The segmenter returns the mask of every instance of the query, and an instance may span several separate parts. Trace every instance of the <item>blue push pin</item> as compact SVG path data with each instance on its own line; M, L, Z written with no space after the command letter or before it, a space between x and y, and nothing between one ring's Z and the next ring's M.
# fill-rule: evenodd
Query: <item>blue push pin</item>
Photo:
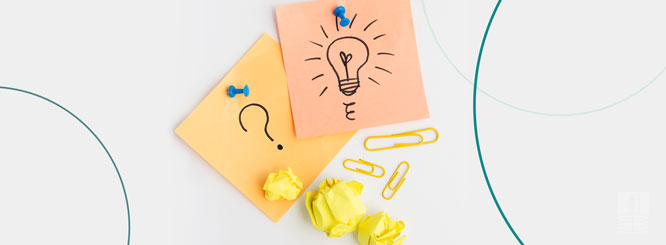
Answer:
M346 11L345 7L341 6L336 7L333 12L335 16L339 17L341 19L340 22L340 26L345 27L350 24L350 20L343 15L347 12Z
M234 98L236 94L244 94L246 98L247 97L249 96L249 89L248 85L245 85L243 89L236 89L235 86L231 85L228 90L228 95L232 98Z

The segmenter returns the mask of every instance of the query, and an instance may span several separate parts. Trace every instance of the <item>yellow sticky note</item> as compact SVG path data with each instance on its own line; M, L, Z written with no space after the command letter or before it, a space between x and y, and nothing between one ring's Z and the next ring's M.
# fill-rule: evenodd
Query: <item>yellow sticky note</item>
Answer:
M402 245L407 236L403 236L397 239L400 235L405 226L404 221L394 221L390 219L386 213L382 211L374 215L366 217L363 221L360 222L358 229L358 240L361 245Z
M328 237L339 237L355 230L359 222L365 214L366 210L359 198L361 194L363 187L361 183L354 181L347 182L333 178L325 179L314 192L307 192L306 197L306 207L309 213L314 227L319 230L326 232Z
M276 7L279 35L283 53L296 131L298 138L304 138L426 118L429 116L419 61L410 4L409 0L322 0ZM345 17L349 18L351 23L344 27L339 25L340 19L333 14L334 9L341 5L346 8Z
M262 189L265 191L265 198L268 200L293 200L297 198L300 193L302 189L302 182L293 172L289 167L287 171L281 170L277 173L270 173Z
M279 44L265 33L227 74L222 80L186 118L175 130L180 137L272 220L277 222L295 201L273 202L265 199L262 187L268 174L290 166L295 174L302 180L304 188L309 186L330 161L355 133L351 132L301 140L296 139L291 113L285 72L283 66ZM226 94L230 85L241 88L248 84L250 92L248 97L238 93L233 99ZM230 200L239 202L244 200Z

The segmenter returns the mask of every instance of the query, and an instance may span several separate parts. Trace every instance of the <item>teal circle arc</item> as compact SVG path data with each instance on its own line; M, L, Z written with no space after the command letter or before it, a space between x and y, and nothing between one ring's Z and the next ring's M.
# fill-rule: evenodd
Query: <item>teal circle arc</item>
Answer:
M494 203L502 218L505 223L517 241L522 245L524 244L504 213L494 192L487 173L483 159L482 153L480 145L478 133L477 116L477 99L478 75L480 67L482 55L487 36L494 18L501 4L502 0L498 0L498 1L493 11L484 33L477 59L474 78L473 89L473 103L472 107L473 111L473 122L475 138L476 148L484 178Z
M629 100L642 92L656 81L666 70L666 65L653 77L645 84L631 93L611 103L591 109L578 111L557 113L553 112L543 112L511 104L499 98L480 88L478 88L479 92L480 92L494 101L511 108L520 111L532 114L544 116L565 117L585 115L606 110ZM440 52L456 72L458 74L471 85L474 83L466 76L462 72L455 64L446 52L443 46L437 37L434 31L425 6L425 1L421 0L421 5L428 28Z
M18 92L21 93L33 96L48 102L64 111L75 119L90 132L103 149L107 155L111 162L114 168L122 189L125 201L127 216L127 222L128 226L127 233L127 244L130 245L131 226L130 211L128 199L126 189L122 177L114 160L110 153L104 144L94 131L84 122L76 115L66 108L50 99L36 93L21 89L10 87L0 86L0 89Z

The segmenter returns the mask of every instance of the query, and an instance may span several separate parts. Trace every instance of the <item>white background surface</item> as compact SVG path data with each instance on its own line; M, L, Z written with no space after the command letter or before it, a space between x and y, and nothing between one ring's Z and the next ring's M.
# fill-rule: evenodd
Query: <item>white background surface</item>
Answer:
M75 1L0 1L0 85L21 88L44 95L74 112L94 130L110 150L125 181L131 209L131 244L355 244L355 233L331 240L311 226L302 197L277 224L272 222L172 132L178 124L194 108L264 31L277 38L274 7L296 1ZM659 77L639 94L618 105L599 112L569 117L545 116L513 109L479 93L478 101L479 135L488 174L504 211L524 243L531 244L666 244L666 180L664 175L666 77ZM406 223L407 244L517 244L494 206L483 177L475 148L472 118L472 88L445 58L429 29L421 1L412 1L412 10L431 119L359 131L318 178L333 177L358 180L366 185L362 198L370 214L383 210ZM666 65L664 1L552 1L503 1L487 40L478 86L507 104L547 113L577 113L613 104L649 83ZM52 105L24 94L0 89L0 244L124 244L127 240L127 222L122 192L112 165L92 136L78 122ZM464 76L472 80L480 40L496 1L425 0L435 37ZM344 170L339 163L345 158L361 158L384 164L389 172L403 159L413 163L406 182L393 200L385 201L379 196L387 178L379 180ZM383 152L366 153L361 144L367 136L399 132L433 126L442 134L437 144Z

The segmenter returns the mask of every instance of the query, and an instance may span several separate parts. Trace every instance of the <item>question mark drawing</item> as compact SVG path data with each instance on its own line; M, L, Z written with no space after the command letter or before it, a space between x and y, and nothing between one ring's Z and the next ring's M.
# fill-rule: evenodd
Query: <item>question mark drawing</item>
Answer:
M239 122L242 129L246 132L248 131L244 126L242 120L242 115L245 109L249 107L254 106L261 108L265 113L266 117L266 122L264 127L264 131L267 137L273 142L274 140L270 135L268 132L267 128L269 123L269 115L267 109L263 106L259 104L255 103L254 103L246 105L242 108L239 114ZM277 147L278 150L282 150L284 147L280 144L278 144Z

